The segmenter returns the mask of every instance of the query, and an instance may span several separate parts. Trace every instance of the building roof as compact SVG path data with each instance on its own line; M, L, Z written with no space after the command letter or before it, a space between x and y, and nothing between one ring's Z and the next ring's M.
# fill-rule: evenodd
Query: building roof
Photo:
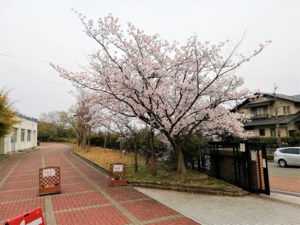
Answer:
M276 97L279 98L286 100L300 103L300 95L290 95L292 96L288 95L280 94L276 94ZM269 96L275 97L274 93L261 93L261 94Z
M276 125L276 119L273 117L274 118L256 119L255 119L249 122L244 125L245 127L254 126L261 126L272 125ZM292 122L300 121L300 112L297 112L299 113L283 116L278 116L279 124L282 125L288 124Z
M282 99L298 103L300 103L300 95L292 95L276 94L276 97ZM251 102L249 97L241 103L232 109L231 112L235 112L238 109L242 107L248 103ZM265 102L257 103L251 103L246 106L246 108L256 107L260 106L264 106L262 105L255 105L258 104L263 104L266 102L267 104L270 104L270 101L265 101ZM274 93L256 93L253 95L262 95L266 96L275 97Z
M274 103L274 101L270 100L272 101L267 101L256 103L251 103L246 105L245 108L254 108L262 106L266 106Z
M38 119L31 117L29 117L25 115L18 113L17 112L17 116L24 119L38 123Z

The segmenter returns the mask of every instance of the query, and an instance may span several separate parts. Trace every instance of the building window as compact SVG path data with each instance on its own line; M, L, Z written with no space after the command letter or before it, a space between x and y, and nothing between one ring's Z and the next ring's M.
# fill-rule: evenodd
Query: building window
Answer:
M284 114L290 114L290 106L283 106L283 110Z
M265 136L265 129L259 129L259 135L261 136Z
M276 132L275 128L270 128L271 137L272 136L276 136Z
M31 141L31 130L27 130L27 141Z
M289 135L290 136L294 137L296 133L296 130L290 130L288 131Z
M25 140L25 129L21 129L21 142L24 142Z
M261 107L254 109L254 116L262 117L267 116L267 107Z
M252 126L247 126L243 128L246 130L254 130L254 127Z

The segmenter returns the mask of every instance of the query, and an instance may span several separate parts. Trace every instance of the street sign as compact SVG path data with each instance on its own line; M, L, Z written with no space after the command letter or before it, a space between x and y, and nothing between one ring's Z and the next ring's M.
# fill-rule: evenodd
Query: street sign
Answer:
M245 144L244 143L240 143L240 152L245 152L246 148L245 150Z
M47 169L43 169L43 178L48 177L55 176L56 172L55 174L55 169L53 168L49 168Z
M123 165L121 164L117 164L113 165L113 172L123 172Z
M5 225L45 225L44 219L43 217L41 208L36 208L38 209L33 210L15 218L6 222L5 221Z

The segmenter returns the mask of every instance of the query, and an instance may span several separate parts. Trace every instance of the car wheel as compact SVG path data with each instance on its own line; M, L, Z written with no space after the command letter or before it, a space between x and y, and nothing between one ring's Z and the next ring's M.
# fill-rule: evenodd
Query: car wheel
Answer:
M287 165L286 161L282 159L281 160L280 159L278 163L280 167L286 167Z

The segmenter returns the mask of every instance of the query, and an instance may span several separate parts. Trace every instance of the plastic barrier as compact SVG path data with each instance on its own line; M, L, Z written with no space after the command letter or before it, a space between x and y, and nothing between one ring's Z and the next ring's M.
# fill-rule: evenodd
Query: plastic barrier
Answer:
M5 222L5 225L45 225L45 222L43 217L41 208L38 208L34 210L26 213L13 219L9 221Z
M110 165L109 181L109 185L112 186L114 186L127 185L126 174L126 164L120 163L115 163Z
M48 167L44 168L41 168L39 171L39 195L42 195L60 193L61 191L61 182L60 171L60 167Z

